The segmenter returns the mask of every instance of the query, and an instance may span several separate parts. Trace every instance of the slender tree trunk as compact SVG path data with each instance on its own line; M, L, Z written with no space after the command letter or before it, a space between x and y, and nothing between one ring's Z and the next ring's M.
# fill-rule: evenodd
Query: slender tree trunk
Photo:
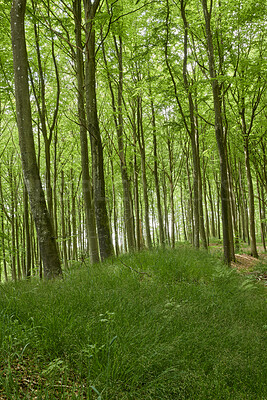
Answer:
M25 229L26 249L26 276L28 279L31 275L31 266L32 262L31 251L31 240L30 235L29 216L28 197L26 186L24 184L24 191L23 189L24 197L24 202L23 200L24 208L24 219Z
M6 252L5 248L6 244L4 238L5 233L5 229L4 218L3 213L1 213L1 224L2 232L1 243L2 247L3 263L5 279L6 283L8 280L7 266L6 257Z
M56 128L54 136L54 154L53 165L54 169L53 184L53 204L54 218L53 223L54 221L54 227L55 237L59 236L58 235L58 230L57 211L58 213L57 206L57 173L58 169L57 164L58 164L57 153L58 133Z
M244 143L245 166L246 172L248 190L249 210L249 232L251 251L251 256L258 258L257 246L256 243L255 220L255 212L254 191L252 177L250 161L249 141L249 137L251 130L253 118L251 122L250 129L247 129L246 123L245 112L245 98L242 92L241 101L241 108L240 112L242 131Z
M82 235L82 217L84 200L83 198L79 198L78 205L78 211L79 209L78 216L78 255L83 257L82 240L83 240Z
M145 145L144 134L143 130L142 109L142 99L138 96L137 103L137 126L138 136L137 134L139 146L141 159L142 178L143 188L143 195L145 211L145 215L144 217L145 221L146 235L146 240L148 248L152 248L152 244L150 228L150 217L149 208L148 193L148 189L146 171L146 164Z
M57 85L56 98L56 102L53 114L53 116L50 128L48 130L47 124L46 89L45 82L46 78L44 72L42 64L42 55L40 49L40 38L37 25L35 22L34 27L35 45L36 49L39 78L41 100L39 102L39 98L36 92L34 81L31 71L30 72L30 77L37 107L40 120L42 133L44 142L46 169L46 194L48 211L49 211L52 222L54 222L53 207L53 195L51 179L51 146L53 133L56 127L57 118L59 110L60 88L60 82L57 63L55 53L54 37L51 33L51 43L52 45L51 50L52 58L54 66ZM35 20L38 20L38 16L36 16L36 6L33 0L31 0ZM48 14L47 18L50 19L50 10L48 4Z
M60 193L61 205L61 231L62 251L62 256L65 269L67 268L67 261L68 263L67 256L67 244L66 235L65 216L65 203L64 199L65 189L64 175L64 171L62 169L61 174L61 189Z
M17 117L17 121L23 173L30 201L32 213L35 223L44 270L44 274L45 278L53 278L62 274L60 259L58 253L52 225L49 213L47 209L38 169L34 145L31 114L31 110L28 80L28 60L26 46L24 24L24 20L26 5L26 0L14 0L12 4L11 13L11 29L14 73L15 81L15 90Z
M173 168L173 150L169 138L167 142L168 147L169 161L169 174L170 192L170 196L171 216L171 247L174 248L175 246L175 221L174 202L174 187Z
M158 215L159 233L160 243L163 247L165 241L164 234L164 229L162 211L161 202L160 189L158 173L158 154L157 145L156 126L156 122L154 106L154 105L152 98L150 103L151 105L152 120L153 136L153 144L154 166L154 174L155 186L157 202L157 211Z
M230 203L232 218L232 222L234 234L234 240L236 251L238 252L240 248L239 236L237 218L237 211L235 195L234 191L233 180L232 171L230 170L230 166L228 162L229 185L229 193Z
M1 209L0 213L1 217L1 227L2 231L1 240L1 246L0 246L2 249L3 265L4 269L5 281L8 281L7 267L6 256L6 245L5 238L6 240L6 235L5 231L6 231L5 225L5 221L4 214L6 215L3 197L2 184L2 179L1 162L0 164L0 195Z
M266 217L265 212L264 193L263 185L260 191L260 185L258 179L257 180L257 187L259 206L260 221L261 231L261 237L264 250L266 251L266 244L265 240L266 230L266 224L265 219Z
M164 221L165 237L165 241L167 241L170 246L170 242L169 223L169 214L167 198L167 193L166 174L167 176L165 169L163 168L164 170L162 176L162 181L163 179L162 185L163 191L164 209Z
M70 191L68 191L67 196L67 213L64 213L69 217L65 219L66 221L67 230L66 228L68 240L67 241L67 246L68 260L71 260L72 258L72 250L71 252L72 246L72 238L73 238L71 226L72 224L72 213L71 204Z
M107 211L105 188L104 168L103 149L102 141L99 126L97 111L96 86L96 79L95 42L95 35L94 20L100 0L96 0L92 5L90 0L84 0L86 27L86 58L85 62L86 70L85 84L86 90L87 121L91 144L92 164L94 202L97 228L100 254L102 260L113 255L114 252L112 242Z
M133 165L134 169L133 173L134 191L134 196L135 214L136 236L136 246L137 250L141 250L141 241L140 222L140 218L139 197L139 189L138 174L139 176L137 161L137 134L136 130L135 113L133 115L133 132L134 154Z
M180 198L181 206L182 218L183 224L184 240L186 241L188 240L187 235L186 228L186 224L185 219L186 221L185 214L184 200L183 195L183 188L181 184L180 189Z
M215 224L214 205L213 199L211 191L211 187L210 182L207 175L206 176L206 177L208 185L208 190L210 207L211 215L211 235L214 239L215 235L216 237Z
M128 247L130 251L135 249L134 223L132 201L130 183L127 170L126 155L125 155L123 135L124 128L122 108L123 98L123 69L122 46L122 39L123 38L119 37L119 43L114 35L114 42L118 60L119 73L118 82L118 95L117 108L115 102L115 97L112 85L110 73L108 67L105 50L104 43L102 44L103 56L107 71L107 76L111 95L113 114L114 121L116 129L120 163L121 174L123 190L124 216L125 226L127 235Z
M13 154L12 156L10 165L8 169L9 178L10 190L10 211L11 233L11 268L12 280L15 281L17 280L16 259L16 254L15 233L15 192L14 194L16 183L16 179L13 175Z
M75 192L74 183L74 173L72 168L71 170L71 188L72 208L71 212L72 218L72 238L73 236L72 243L72 259L77 260L77 225L76 206L76 199L78 188Z
M244 149L245 157L245 161L247 180L248 189L249 209L249 217L250 237L251 255L256 258L258 258L258 255L256 242L255 221L255 214L254 193L253 184L250 163L250 156L249 151L248 142L249 141L245 140L245 145Z
M118 58L119 68L119 73L118 96L118 119L117 134L118 144L120 159L121 173L123 186L124 198L124 202L125 222L128 241L128 246L129 250L134 250L135 246L135 242L133 221L132 198L131 199L130 183L128 177L126 161L124 150L123 135L123 119L122 108L123 80L123 73L122 50L122 40L120 35L119 40L119 46L117 45L115 37L114 37L117 54Z
M197 155L198 175L198 200L199 220L199 225L200 235L202 243L202 245L206 250L208 247L208 242L205 229L204 217L203 200L202 185L202 181L200 163L199 151L198 146L198 142L197 145ZM208 231L208 224L206 228Z
M75 21L76 47L77 45L76 58L78 92L78 110L80 129L80 143L81 155L82 177L82 186L85 214L87 238L89 249L89 255L91 263L95 263L99 262L99 253L96 229L95 212L91 192L91 180L89 172L89 161L88 146L84 100L84 66L82 49L81 30L81 0L75 0L73 4L74 7Z
M185 12L185 7L184 0L181 0L181 13L184 25L184 50L183 73L183 77L186 93L187 91L188 102L190 117L190 128L185 124L190 138L191 144L193 163L193 187L194 199L193 203L194 211L194 239L193 241L194 247L199 248L200 219L199 210L199 190L198 161L196 137L197 133L195 123L195 113L193 100L189 85L187 74L187 65L188 43L188 25Z
M115 243L115 247L116 255L118 256L120 252L119 249L118 227L117 204L116 197L116 193L114 177L114 168L112 158L110 158L111 168L112 189L113 205L113 221L114 229ZM129 241L128 244L129 246Z
M206 40L208 49L209 69L210 77L212 81L213 100L215 117L215 130L217 145L219 153L220 161L221 187L221 198L222 214L223 236L224 260L229 266L232 258L231 251L231 242L229 232L229 225L230 221L229 210L229 190L227 170L227 161L225 140L223 132L223 125L221 107L221 100L220 89L215 68L215 63L213 43L211 27L211 18L212 8L208 12L207 0L202 0L203 13L205 18Z
M238 166L239 170L239 185L241 196L242 202L243 216L244 220L243 233L243 240L245 243L248 239L248 244L250 244L249 234L248 219L248 214L247 203L244 186L243 181L242 167L240 161Z
M205 210L206 229L206 240L207 246L209 245L210 229L209 215L208 206L207 193L207 189L206 180L207 182L206 175L205 167L203 164L203 182L204 180L203 187L203 194ZM203 218L204 220L204 215ZM203 163L204 165L204 162Z
M188 155L186 155L186 163L187 179L187 183L189 191L188 210L188 235L190 243L193 243L194 245L194 239L195 237L194 232L195 228L194 221L194 215L193 198L193 194L190 176L189 165Z
M238 203L238 207L239 225L239 237L241 241L242 239L244 243L246 239L245 234L245 221L244 210L241 193L239 185L239 181L238 183Z
M46 190L47 204L48 208L51 218L53 218L53 206L52 197L51 176L50 153L50 142L48 137L46 119L47 115L45 95L45 79L41 60L42 58L40 50L39 39L39 35L36 22L34 24L34 28L35 46L37 55L38 75L39 79L40 95L41 99L39 103L39 97L35 89L34 81L30 70L30 75L31 81L39 116L39 120L41 125L41 129L45 146L46 175ZM34 16L35 16L34 21L37 21L35 1L31 0Z
M14 209L15 219L15 246L16 258L17 274L18 280L21 280L22 276L21 266L20 257L20 253L21 249L20 244L20 238L19 217L18 203L18 199L17 186L15 189Z
M221 218L220 213L220 184L218 179L217 178L217 172L214 176L216 184L217 198L217 227L218 239L221 239L221 229L220 222Z

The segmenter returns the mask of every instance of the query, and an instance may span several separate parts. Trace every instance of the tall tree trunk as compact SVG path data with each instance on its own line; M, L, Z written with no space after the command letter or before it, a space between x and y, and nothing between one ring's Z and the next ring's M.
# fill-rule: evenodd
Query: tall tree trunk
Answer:
M74 183L75 180L74 177L73 167L71 170L71 194L72 204L71 208L72 222L72 259L77 260L77 226L76 207L76 197L78 189L78 187L76 191L75 192Z
M29 227L29 214L28 199L28 195L27 190L25 185L24 184L23 190L24 198L23 196L24 212L24 221L25 229L26 249L26 276L28 279L31 275L31 267L32 263L31 250L30 225Z
M181 184L180 189L180 195L181 209L183 225L184 239L187 243L188 238L187 240L186 224L185 219L186 221L185 214L185 208L183 202L184 204L183 191L183 187Z
M249 234L248 219L247 199L246 198L243 180L242 167L240 161L238 166L239 172L239 189L241 194L242 206L243 216L244 220L243 231L243 240L245 243L247 239L248 240L248 244L250 244Z
M227 162L225 138L223 131L223 124L221 108L221 97L219 84L215 68L215 63L213 41L211 27L211 22L212 4L210 11L208 11L207 0L202 0L202 7L205 20L206 38L208 51L209 69L210 77L212 81L213 100L215 117L215 130L217 145L219 153L220 161L221 189L222 222L223 228L223 238L224 260L229 266L232 258L231 251L231 242L229 232L230 217L229 214L229 190L227 170Z
M171 216L171 247L174 248L175 246L175 221L174 202L174 186L173 167L173 149L169 139L167 140L169 159L169 174L170 192L170 196Z
M42 133L44 142L45 155L46 171L45 178L46 176L46 195L48 211L49 211L52 222L54 223L53 206L53 195L51 179L51 146L53 133L55 129L59 110L60 90L60 81L56 57L55 53L54 34L51 32L51 51L55 72L57 86L56 97L56 102L50 127L48 129L47 118L46 95L46 79L42 64L42 55L40 49L40 37L36 21L34 24L34 29L35 45L37 56L38 73L39 77L40 95L41 99L40 100L35 88L34 80L30 68L30 77L33 90L40 120ZM37 2L32 1L31 0L34 17L34 21L38 20L38 16L36 14L36 8ZM47 9L48 13L47 18L50 19L50 14L49 1Z
M67 245L65 219L65 202L64 198L65 190L64 176L64 172L62 169L61 174L61 184L60 197L61 203L60 201L61 207L61 231L62 251L62 256L65 269L67 268L67 262L68 264L67 255Z
M54 227L55 237L59 236L58 235L58 230L57 211L57 177L58 167L57 150L58 136L57 129L55 130L54 141L54 154L53 165L54 169L53 184L53 204L54 218L53 223L54 221Z
M266 230L265 213L264 194L264 190L262 185L260 191L260 185L258 179L257 180L257 189L258 195L259 209L260 219L261 233L261 237L264 250L266 251L266 244L265 240Z
M110 256L114 253L110 231L106 202L105 186L104 169L103 148L97 112L96 83L95 40L95 35L94 20L100 0L96 0L93 4L90 0L84 0L86 27L86 58L85 62L86 70L85 84L86 90L87 121L91 144L93 182L94 202L97 228L100 254L102 260Z
M161 202L160 189L158 173L158 154L157 145L156 126L156 122L154 106L154 105L152 98L150 103L151 105L152 120L153 136L153 144L154 166L154 171L153 175L154 175L156 193L157 203L157 210L158 216L159 232L160 243L163 247L165 241L164 234L164 229L162 211Z
M16 179L14 183L16 184L15 189L14 209L15 219L15 248L16 256L17 274L18 280L21 280L22 276L21 266L20 255L21 248L20 245L20 231L19 222L20 216L19 218L18 199L17 185Z
M211 236L214 238L216 236L215 223L214 208L213 197L212 197L210 181L209 180L208 175L206 175L206 177L208 185L208 195L210 204L211 218Z
M70 192L68 189L67 206L67 213L64 213L69 217L67 218L66 219L66 233L68 238L67 243L68 260L71 260L72 256L72 254L71 249L73 248L72 245L72 231L71 227L72 223L72 216L71 203Z
M80 129L80 143L81 155L82 177L82 187L86 224L87 240L89 247L89 255L91 263L95 263L99 262L99 253L96 229L95 212L91 192L91 180L89 170L89 162L88 145L86 123L86 118L84 100L84 66L82 49L81 30L81 0L75 0L73 4L75 17L75 25L76 45L77 49L76 54L77 81L78 87L78 110Z
M200 219L199 210L199 180L198 171L199 173L198 164L198 151L196 139L197 133L195 122L195 113L193 100L191 91L188 80L187 74L188 38L188 24L185 12L185 7L184 0L181 0L181 13L184 25L184 50L183 73L183 77L185 89L187 93L189 110L190 118L190 129L187 125L185 120L185 126L189 135L191 143L192 154L193 162L193 187L194 199L193 203L194 211L194 239L193 241L194 247L199 248Z
M208 243L205 229L204 216L203 198L202 185L202 180L200 162L199 150L198 141L198 134L196 139L197 151L197 159L198 179L198 201L199 221L200 237L202 242L202 246L206 249L208 248ZM208 230L208 225L206 229Z
M113 209L113 219L114 231L115 243L115 247L116 255L118 256L120 252L119 247L118 227L117 203L116 198L116 193L114 175L114 170L113 161L111 157L110 156L111 171L112 187ZM129 247L129 243L128 241L128 245Z
M10 161L10 165L8 169L9 178L10 190L10 211L11 233L11 266L12 280L16 281L17 280L16 259L16 254L15 233L15 192L14 194L16 184L15 179L16 181L16 177L13 177L13 154Z
M1 208L0 212L1 218L1 233L2 231L1 239L1 243L0 247L2 250L2 254L3 264L4 270L5 280L8 281L7 267L6 254L6 245L5 241L6 237L5 230L5 221L4 214L7 216L4 204L2 186L2 179L1 162L0 165L0 198Z
M137 130L138 134L137 136L139 145L141 160L142 177L143 189L143 194L144 204L145 210L144 209L145 214L144 218L145 220L146 234L146 240L148 248L152 248L152 244L150 228L150 215L149 211L148 190L147 184L146 167L145 142L144 137L143 127L142 112L142 100L138 95L137 102Z
M2 211L1 214L1 226L2 230L1 241L2 252L3 260L4 273L5 277L5 281L8 281L7 264L6 259L6 255L5 244L6 246L5 239L5 230L4 217Z
M240 248L239 237L238 227L237 218L237 211L235 195L234 191L233 180L233 175L228 162L229 187L229 191L230 204L232 219L232 223L234 234L234 242L236 250L236 252L238 252Z
M207 246L209 245L210 229L209 215L208 206L207 194L206 175L206 169L204 165L203 164L203 194L205 210L206 229L206 240ZM204 164L204 162L202 163Z
M124 149L124 145L123 134L124 128L122 108L123 98L123 69L122 46L122 39L119 35L119 44L115 36L113 37L118 61L119 74L118 81L118 95L117 108L115 102L115 97L105 52L104 42L102 45L103 56L107 71L107 75L109 87L111 95L113 114L114 121L116 129L119 154L122 183L123 189L124 219L127 236L128 248L131 252L135 247L134 224L132 202L130 183L127 170L126 157Z
M137 250L141 250L141 238L140 221L140 217L139 196L139 187L138 176L139 174L137 162L137 134L136 121L136 117L135 110L133 110L133 134L134 154L133 165L134 169L133 174L134 190L134 194L135 216L136 238L136 246Z
M24 24L24 20L26 5L26 0L13 0L11 11L11 30L15 84L16 109L17 113L17 121L21 154L22 168L31 206L32 213L35 223L43 265L45 278L53 278L62 274L60 259L58 253L52 225L49 213L46 205L44 193L42 187L38 168L36 158L33 135L30 99L28 81L28 59L27 55Z
M217 200L217 233L218 239L221 239L221 227L220 222L221 218L220 213L220 184L218 179L217 178L217 172L214 177L215 179L216 184Z
M120 35L119 40L119 47L117 44L115 37L114 38L117 55L118 59L119 69L118 97L118 119L117 134L118 144L120 159L121 172L123 187L124 197L124 201L125 221L128 243L129 250L134 250L135 246L135 242L133 221L132 198L131 199L130 183L128 177L127 169L126 160L124 152L123 135L123 120L122 107L123 97L122 99L123 91L123 73L122 50L122 39Z
M162 185L163 191L164 209L164 223L165 237L165 241L167 241L170 246L170 242L169 223L169 215L168 208L167 195L167 191L166 176L167 174L164 167L163 168L164 170L162 176Z
M245 114L245 99L242 93L241 101L242 105L241 106L240 114L241 120L242 131L244 143L245 167L246 171L248 191L249 209L249 231L251 251L251 256L258 258L257 246L256 243L255 220L255 212L254 193L250 162L249 141L249 135L251 130L252 124L251 120L250 130L247 130Z
M190 243L193 243L194 245L194 228L195 230L194 221L194 215L193 198L193 194L191 181L190 177L189 164L188 154L185 155L186 159L186 163L187 179L187 185L189 190L188 209L188 236Z
M250 156L249 151L248 140L245 139L244 154L245 152L245 161L247 180L248 189L249 209L249 224L251 253L252 257L258 258L258 255L256 242L255 221L255 214L254 193L253 184L250 163Z

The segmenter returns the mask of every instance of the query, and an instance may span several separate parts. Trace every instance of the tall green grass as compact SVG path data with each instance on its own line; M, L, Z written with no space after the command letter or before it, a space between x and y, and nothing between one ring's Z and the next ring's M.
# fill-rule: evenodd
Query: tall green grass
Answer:
M33 281L1 285L0 290L0 398L79 399L159 400L164 399L241 399L267 399L266 382L266 334L267 330L266 311L266 289L223 265L218 258L203 251L196 251L186 246L181 246L174 250L162 249L122 256L98 265L85 267L74 265L62 281L44 282Z

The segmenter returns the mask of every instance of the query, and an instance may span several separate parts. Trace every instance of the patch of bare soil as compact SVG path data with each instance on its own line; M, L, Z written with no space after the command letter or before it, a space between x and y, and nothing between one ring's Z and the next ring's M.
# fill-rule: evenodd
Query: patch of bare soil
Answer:
M235 254L236 261L231 263L231 265L239 270L247 270L252 268L250 267L254 267L260 260L249 255L245 254Z
M256 278L255 279L263 283L267 288L267 266L265 272L263 272L261 267L261 271L257 271L256 268L257 264L258 264L263 261L267 260L267 255L265 254L260 256L260 258L258 259L246 254L237 254L235 255L236 261L231 263L231 266L237 270L237 271L246 275L252 275Z

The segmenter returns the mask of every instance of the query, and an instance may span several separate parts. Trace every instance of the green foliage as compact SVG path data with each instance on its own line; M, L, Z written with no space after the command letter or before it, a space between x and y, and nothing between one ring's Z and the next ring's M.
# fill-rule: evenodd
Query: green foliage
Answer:
M222 265L218 258L205 252L192 250L189 246L179 246L175 251L167 249L122 256L99 265L71 268L64 281L43 283L35 281L1 285L0 290L0 352L5 373L0 381L0 393L7 393L11 399L19 389L22 366L30 364L29 370L35 376L34 365L39 367L39 380L34 389L42 399L55 398L68 399L72 398L103 399L236 399L262 399L267 395L263 377L267 370L266 359L262 350L266 333L266 294L261 286L240 276L232 270Z
M174 209L176 222L182 222L179 189L183 188L185 224L188 232L192 230L190 217L192 213L190 199L192 195L192 156L189 137L186 131L185 122L190 126L188 100L183 79L184 43L184 26L181 14L181 2L108 0L101 2L95 17L97 67L96 71L98 111L104 150L105 178L111 229L114 238L115 210L121 244L124 234L123 192L114 113L107 74L109 72L117 110L119 67L114 36L118 47L120 37L122 41L123 89L123 138L127 172L133 199L134 175L133 159L136 150L137 175L140 208L142 209L142 179L140 154L134 144L134 132L139 132L137 112L137 97L142 98L142 127L144 135L150 214L154 214L157 227L156 214L153 143L153 133L156 134L158 150L157 156L162 209L166 226L170 216L169 166L168 139L173 153ZM25 24L31 81L30 85L33 129L40 174L45 189L47 172L45 146L37 103L44 109L48 133L53 125L58 92L56 70L58 74L60 91L58 112L51 138L49 157L54 207L56 233L61 252L63 243L68 245L69 253L73 247L72 239L78 236L78 231L72 232L71 184L75 181L76 219L83 221L80 153L75 56L76 48L72 2L65 3L60 0L41 2L28 0ZM250 161L256 194L256 176L261 186L265 186L266 176L264 167L266 163L266 57L266 5L264 1L249 0L245 2L223 0L213 3L211 27L213 31L216 71L221 88L229 162L229 173L233 178L233 199L237 206L237 222L244 218L247 188L246 179L242 179L242 187L245 197L241 199L239 184L239 166L244 171L244 140L240 118L241 109L244 104L246 124L252 129L249 135ZM0 1L0 31L1 43L0 66L0 134L1 178L4 230L10 240L5 240L5 257L1 251L0 259L6 258L9 277L13 265L18 268L12 248L16 246L22 265L24 261L23 222L24 214L23 205L22 180L13 185L8 172L20 177L21 171L16 124L13 74L9 16L11 1ZM188 82L195 106L201 169L203 184L208 181L211 187L211 202L216 209L219 161L214 131L214 117L211 85L207 75L208 67L208 57L205 42L204 20L201 9L201 2L191 0L185 2L188 25ZM60 174L64 168L66 183L64 192L65 218L68 233L64 239L61 231ZM19 237L17 245L12 237L9 218L18 216L17 232ZM260 232L259 206L255 200L255 218L258 237ZM32 243L34 250L32 267L40 262L37 247ZM82 48L85 49L84 11L82 9ZM155 110L155 131L152 127L151 99ZM17 201L18 211L12 213L12 193ZM42 74L45 84L44 97L42 106L41 80ZM37 41L39 45L42 73L38 64ZM167 67L165 49L173 76L172 80ZM103 39L107 61L107 65L103 60L102 46ZM211 214L210 204L207 208L207 221ZM30 220L30 230L34 237L34 227ZM54 45L56 66L53 61L52 51ZM182 234L181 223L176 232ZM156 243L158 233L156 227L154 233ZM78 248L83 241L81 232ZM169 6L168 28L166 21ZM181 108L176 104L179 97ZM175 93L173 80L177 84ZM114 167L111 173L111 159ZM85 250L79 247L78 252Z

